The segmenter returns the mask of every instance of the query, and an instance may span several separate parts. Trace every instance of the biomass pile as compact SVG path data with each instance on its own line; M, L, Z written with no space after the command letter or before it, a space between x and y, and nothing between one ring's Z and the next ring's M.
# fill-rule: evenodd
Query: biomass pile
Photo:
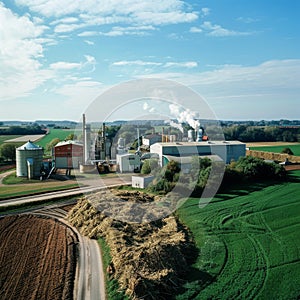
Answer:
M176 220L173 216L169 216L163 219L145 223L131 223L113 219L100 212L90 203L89 199L81 199L69 214L68 219L71 224L79 229L81 233L92 238L104 237L111 250L112 264L110 267L111 275L118 280L120 287L125 290L126 294L134 299L170 299L177 293L183 277L188 269L188 264L184 254L188 255L192 248L192 244L186 231ZM130 203L136 203L136 201L156 201L151 196L138 192L131 192L117 191L115 195ZM103 199L107 199L102 191ZM126 206L123 207L127 211L123 213L128 213ZM91 198L97 197L94 194Z
M31 215L15 215L5 217L0 219L0 294L0 299L73 299L73 284L75 275L76 261L75 243L77 239L71 231L65 226L50 219L42 218Z

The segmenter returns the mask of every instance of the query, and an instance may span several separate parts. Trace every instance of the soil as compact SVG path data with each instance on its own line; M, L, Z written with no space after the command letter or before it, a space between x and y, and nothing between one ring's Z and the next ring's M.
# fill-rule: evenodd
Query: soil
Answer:
M43 218L31 215L15 215L6 217L0 219L0 238L1 242L0 247L0 299L68 299L73 299L73 284L75 276L76 260L76 245L77 239L73 232L67 227L60 223L48 218Z

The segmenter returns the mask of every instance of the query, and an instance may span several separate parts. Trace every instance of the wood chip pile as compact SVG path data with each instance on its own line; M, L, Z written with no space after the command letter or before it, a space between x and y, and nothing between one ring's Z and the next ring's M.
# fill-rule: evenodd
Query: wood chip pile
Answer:
M188 265L184 255L188 250L190 242L186 232L173 216L169 216L163 219L150 222L138 223L130 223L113 219L95 209L91 203L96 196L95 194L85 199L81 199L78 203L69 213L68 218L72 225L78 228L81 233L91 238L103 237L109 246L111 251L112 263L109 270L113 270L111 275L118 280L120 287L125 290L127 295L134 299L171 299L176 294L184 276L188 269ZM151 202L156 200L153 197L143 193L118 191L116 195L129 203L144 202ZM101 197L106 198L102 191ZM128 209L125 205L124 210Z

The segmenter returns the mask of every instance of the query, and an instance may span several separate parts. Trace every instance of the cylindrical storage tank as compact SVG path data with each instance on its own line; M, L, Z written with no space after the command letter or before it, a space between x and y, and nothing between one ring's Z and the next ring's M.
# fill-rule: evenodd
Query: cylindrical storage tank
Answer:
M195 141L195 131L193 129L189 129L191 130L188 130L188 142L191 142Z
M118 141L118 148L122 149L125 148L125 139L123 138L119 138Z
M19 177L27 177L31 178L40 176L41 172L41 169L43 161L43 148L36 145L29 141L25 144L21 146L16 149L16 175Z
M201 128L199 128L197 136L197 142L198 142L202 141L203 135L203 129Z

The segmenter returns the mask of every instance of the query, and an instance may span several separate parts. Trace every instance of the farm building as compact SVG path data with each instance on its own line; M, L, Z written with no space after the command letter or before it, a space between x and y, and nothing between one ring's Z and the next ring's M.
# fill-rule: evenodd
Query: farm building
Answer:
M60 169L68 169L79 168L80 163L82 163L83 159L83 145L79 143L69 140L71 141L67 141L59 142L53 149L53 158L55 166L55 168Z
M150 175L145 176L139 175L140 176L136 175L138 176L132 176L132 187L139 188L143 188L141 189L147 188L150 183L151 183L154 178L154 176Z
M134 154L117 154L116 159L116 163L117 161L118 168L121 173L128 172L139 172L140 170L141 161L139 156Z
M155 143L163 141L162 140L162 135L158 134L150 134L152 135L147 135L142 137L142 143L143 145L150 146Z
M160 160L160 165L163 165L163 156L185 157L199 155L197 156L217 155L227 164L233 160L237 161L240 157L245 156L246 150L246 145L238 141L202 141L200 142L187 142L165 143L157 143L150 146L150 152L159 154Z
M19 177L27 177L30 179L40 176L41 172L41 169L43 165L43 148L36 145L30 141L27 142L27 143L21 146L16 149L16 175Z

